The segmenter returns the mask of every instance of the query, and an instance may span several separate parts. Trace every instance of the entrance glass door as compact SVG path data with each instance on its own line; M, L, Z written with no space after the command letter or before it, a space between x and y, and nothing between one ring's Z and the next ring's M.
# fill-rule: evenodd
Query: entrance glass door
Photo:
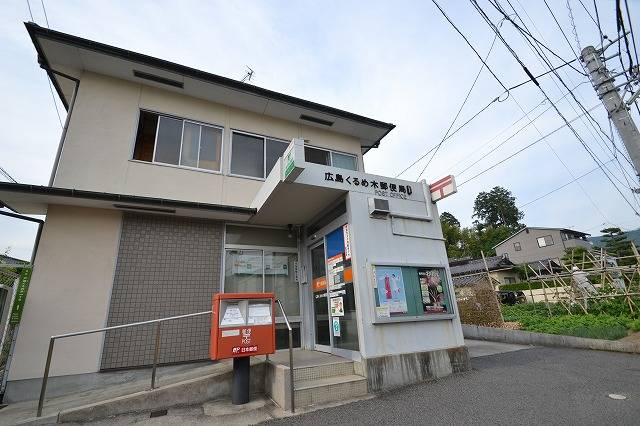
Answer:
M311 249L312 294L313 300L313 310L315 329L315 344L323 346L330 347L331 343L330 338L330 327L328 311L327 290L327 286L324 243Z
M315 330L315 343L316 349L324 350L339 354L343 350L358 351L359 348L353 276L348 238L348 230L345 225L340 227L329 233L323 239L323 243L311 248L312 293Z

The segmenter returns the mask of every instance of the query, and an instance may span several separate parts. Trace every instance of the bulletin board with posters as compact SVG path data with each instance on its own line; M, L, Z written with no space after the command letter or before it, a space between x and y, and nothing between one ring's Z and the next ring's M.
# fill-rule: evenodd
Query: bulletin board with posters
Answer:
M424 265L399 265L371 264L371 280L373 285L375 304L374 323L413 321L436 319L448 319L453 318L454 314L450 293L450 287L445 268L440 266Z

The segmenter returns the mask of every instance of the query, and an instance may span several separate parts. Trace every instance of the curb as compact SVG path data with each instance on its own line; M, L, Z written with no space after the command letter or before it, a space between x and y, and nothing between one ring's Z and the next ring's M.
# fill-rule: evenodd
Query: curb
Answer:
M626 353L640 354L640 343L624 342L559 335L532 332L520 330L513 330L480 326L463 324L462 329L464 337L469 339L528 345L559 347L564 347Z

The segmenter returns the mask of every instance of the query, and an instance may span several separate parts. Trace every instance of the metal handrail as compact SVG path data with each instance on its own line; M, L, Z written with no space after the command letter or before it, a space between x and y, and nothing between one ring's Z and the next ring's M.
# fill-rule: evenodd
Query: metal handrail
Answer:
M212 310L206 311L169 317L120 325L57 335L51 336L45 366L40 394L37 411L37 417L41 417L50 367L54 346L55 340L65 338L89 334L114 330L124 328L150 324L156 323L155 344L154 356L151 380L151 389L155 389L156 371L160 346L160 326L162 322L179 319L211 314Z
M284 318L286 325L288 329L289 339L289 353L290 387L290 394L291 412L294 413L295 411L294 375L293 358L293 341L292 328L288 319L285 311L279 299L276 299Z

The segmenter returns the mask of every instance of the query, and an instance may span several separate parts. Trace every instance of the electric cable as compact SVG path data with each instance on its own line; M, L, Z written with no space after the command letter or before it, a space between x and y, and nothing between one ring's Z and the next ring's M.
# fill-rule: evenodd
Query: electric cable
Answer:
M470 178L457 185L457 187L460 187L484 174L492 169L516 156L550 136L556 133L563 128L569 125L565 123L556 128L550 132L537 139L511 154L488 167L484 169ZM580 115L570 120L569 119L569 123L579 119ZM600 104L596 104L589 110L593 110L597 108ZM580 114L584 116L584 113Z
M437 146L430 158L422 169L416 180L419 181L422 175L430 164L439 150L442 145L445 141L451 129L454 125L467 102L481 74L485 67L486 62L488 59L495 45L497 38L495 35L490 46L490 47L474 80L461 105L453 119L443 138ZM487 107L492 104L495 100L494 99ZM500 26L503 21L497 24ZM481 112L485 110L483 109Z
M581 179L598 170L599 168L596 166L590 170L580 175L568 182L532 200L518 206L518 209L521 209L542 199L564 188ZM612 159L607 161L610 162L614 160Z
M567 125L567 126L596 163L603 171L605 175L624 200L630 207L636 215L640 216L640 214L624 195L613 181L610 176L606 173L599 160L566 118L553 102L552 103L545 91L537 81L533 81L543 94L551 103L557 113ZM470 0L478 12L484 19L492 30L499 35L498 37L527 74L531 74L524 63L513 49L500 33L498 29L481 7L479 5L476 0ZM523 31L520 26L516 23L499 7L498 7L490 0L490 3L495 7L517 28ZM537 40L527 32L530 37L534 40Z

